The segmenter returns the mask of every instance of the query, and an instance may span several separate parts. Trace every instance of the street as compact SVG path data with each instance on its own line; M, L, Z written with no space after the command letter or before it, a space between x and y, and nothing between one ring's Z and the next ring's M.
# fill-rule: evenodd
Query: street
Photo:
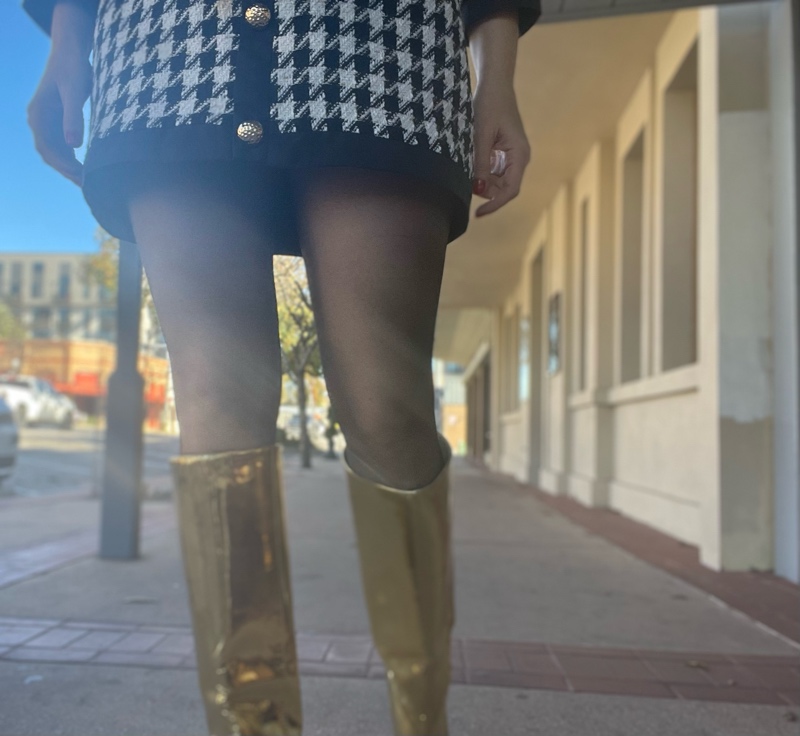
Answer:
M11 477L3 484L0 495L15 495L27 497L48 496L79 493L92 495L99 489L102 472L104 429L87 428L67 430L44 427L33 427L20 429L20 441L17 465ZM145 434L144 479L148 496L169 492L170 483L168 457L178 453L178 438L165 435Z
M97 495L101 484L103 464L104 429L82 428L67 430L48 427L28 427L20 430L19 454L16 467L10 478L0 486L0 496L18 496L30 498L66 494ZM172 485L168 459L179 452L178 437L147 432L144 436L144 455L143 478L146 498L153 498L170 494ZM315 456L321 454L326 446L326 440L316 436L314 443ZM336 438L334 447L337 453L341 453L344 443L340 433ZM284 446L284 456L296 455L296 449Z

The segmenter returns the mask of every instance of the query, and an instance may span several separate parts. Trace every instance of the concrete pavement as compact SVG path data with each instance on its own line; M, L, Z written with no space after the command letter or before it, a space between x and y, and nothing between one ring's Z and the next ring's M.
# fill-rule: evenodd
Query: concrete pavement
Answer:
M124 667L13 663L0 663L0 733L4 736L199 736L206 734L194 672ZM544 691L453 685L449 699L450 729L453 736L676 736L796 736L798 723L786 719L787 709L781 707L561 693ZM382 682L332 678L303 677L304 736L391 736L385 688Z
M503 647L547 648L524 673L505 672L486 659L467 662L466 681L476 683L495 666L494 687L454 684L451 705L453 736L545 734L702 734L706 736L778 736L797 732L795 697L800 695L798 647L676 578L575 525L506 478L493 476L455 457L453 468L454 536L457 583L457 638L466 642L465 657L475 657L487 640L494 655ZM89 734L151 736L203 734L194 672L182 666L147 665L120 667L107 664L39 661L14 661L12 645L0 658L0 735ZM0 589L0 617L96 622L100 625L176 626L188 632L189 616L171 502L146 503L152 533L144 537L142 558L135 562L113 562L86 555L64 566L23 579ZM315 457L313 470L301 470L296 454L285 453L285 481L297 628L303 637L367 636L368 632L344 477L338 462ZM308 662L303 679L309 734L388 735L384 687L376 678L342 676ZM44 503L3 501L0 511L0 574L4 556L60 538L96 534L97 501L71 498ZM676 657L670 676L634 675L649 656L650 670L664 666L671 652ZM733 671L743 681L727 688L714 675ZM670 689L669 697L630 696L632 692L650 693L655 687ZM579 693L581 685L613 694ZM767 698L763 677L776 678ZM754 655L770 655L775 663L752 659ZM544 677L543 664L561 674ZM750 702L723 703L710 701L737 699Z

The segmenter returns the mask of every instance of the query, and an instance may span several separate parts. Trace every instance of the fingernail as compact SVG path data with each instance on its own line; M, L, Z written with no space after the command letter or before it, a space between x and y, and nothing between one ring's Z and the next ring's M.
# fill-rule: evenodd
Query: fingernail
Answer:
M485 180L478 178L473 181L473 192L478 195L482 194L485 190L486 184Z

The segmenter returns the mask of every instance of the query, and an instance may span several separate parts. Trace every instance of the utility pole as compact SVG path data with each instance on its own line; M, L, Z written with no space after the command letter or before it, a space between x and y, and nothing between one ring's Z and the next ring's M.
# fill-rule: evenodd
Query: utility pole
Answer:
M144 406L143 395L144 381L138 370L139 337L142 289L142 268L137 247L134 243L122 241L120 245L117 302L117 361L115 370L109 379L108 390L104 463L102 482L102 502L100 548L100 557L111 559L136 559L139 555Z

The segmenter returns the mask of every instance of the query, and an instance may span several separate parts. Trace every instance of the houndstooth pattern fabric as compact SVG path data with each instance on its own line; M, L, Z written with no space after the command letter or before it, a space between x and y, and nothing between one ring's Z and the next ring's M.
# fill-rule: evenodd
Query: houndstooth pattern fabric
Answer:
M271 110L281 132L324 131L356 132L424 146L452 158L468 170L472 155L470 79L457 0L275 0L279 26L275 41L276 64L271 73L278 97Z
M470 173L473 146L469 72L460 12L460 0L273 0L274 19L278 27L272 37L273 65L264 71L273 86L270 116L279 133L316 131L360 133L426 147L455 161ZM223 123L235 114L234 88L239 40L233 20L243 13L243 0L101 0L95 29L91 137L102 138L118 132L160 127Z
M96 138L136 129L204 123L219 124L233 112L232 86L234 79L232 56L238 44L232 22L239 0L103 0L100 4L95 28L91 134Z

